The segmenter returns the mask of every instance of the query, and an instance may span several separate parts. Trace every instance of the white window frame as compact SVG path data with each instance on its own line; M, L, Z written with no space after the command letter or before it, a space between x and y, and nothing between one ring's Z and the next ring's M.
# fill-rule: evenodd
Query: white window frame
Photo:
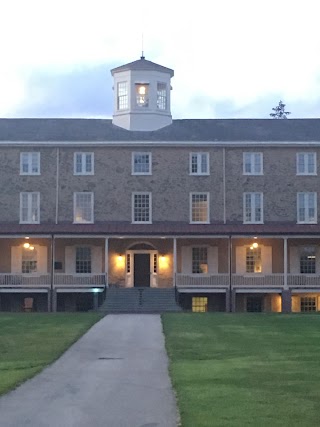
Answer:
M195 176L202 176L209 175L210 173L209 157L209 153L207 152L191 152L189 156L189 174ZM195 172L192 171L192 161L194 156L198 157L197 158L197 171ZM202 161L204 155L206 157L206 161L207 169L205 172L202 172Z
M40 152L20 152L20 175L40 175ZM28 171L26 172L23 171L23 158L26 154L27 157ZM35 157L37 162L37 166L38 168L37 172L33 172L32 169L33 156L34 157Z
M243 152L243 175L263 175L263 153L261 152ZM256 170L255 165L256 167L255 160L255 156L259 156L260 158L261 170L259 171ZM246 166L246 157L249 156L250 158L250 171L246 171L245 164Z
M190 224L209 224L210 222L210 193L208 192L191 192L189 195L189 199L190 219ZM206 195L207 197L207 220L205 221L193 221L193 211L192 200L194 195Z
M152 224L152 193L150 192L133 192L132 195L132 223L135 224ZM149 197L149 220L147 221L136 221L134 220L135 216L135 196L139 196L137 195L148 195Z
M132 152L132 175L152 175L152 153L150 152ZM149 171L147 172L136 172L135 169L135 157L140 155L141 157L142 155L150 157L149 158Z
M167 83L158 81L160 82L157 82L157 109L161 111L166 111L167 109L168 102L167 97L168 99L167 87Z
M127 81L122 81L117 83L117 88L116 86L117 91L116 95L117 105L117 111L124 111L128 109L129 107L129 86ZM123 90L123 92L120 91Z
M74 192L73 195L73 223L76 224L89 224L94 223L94 193L92 192ZM90 216L91 214L91 219L90 221L80 220L82 221L77 221L76 218L76 207L77 195L81 195L79 194L86 194L86 195L90 194L91 196L91 211Z
M264 220L264 206L263 193L261 192L246 192L244 193L243 194L243 223L246 224L263 224ZM250 210L251 220L247 220L246 217L246 196L250 194ZM257 214L256 210L259 209L259 206L256 206L256 195L260 195L260 199L261 203L260 207L261 211L261 216L260 220L256 220Z
M20 192L20 224L39 224L40 222L40 192ZM37 205L36 207L38 220L32 220L32 201L33 195L36 195L37 199L36 201ZM22 211L23 209L23 199L24 195L27 195L27 207L28 211L27 216L29 217L25 220L22 219L23 215Z
M297 195L297 223L300 224L317 224L317 192L298 192ZM309 206L309 198L312 193L314 196L314 208L315 212L314 219L310 220L309 210L313 208ZM303 220L300 219L300 209L299 204L300 196L303 195L304 199L305 219Z
M296 153L296 175L307 175L316 176L317 174L317 159L316 152L300 152ZM311 154L313 155L314 163L314 170L313 172L309 172L308 167L309 166L308 162L308 158ZM303 166L304 170L303 171L299 171L299 157L303 155Z
M94 175L94 153L92 152L75 152L74 155L74 175ZM91 157L91 171L87 171L86 168L86 157L89 156ZM80 156L81 156L81 170L79 173L77 170L77 157Z

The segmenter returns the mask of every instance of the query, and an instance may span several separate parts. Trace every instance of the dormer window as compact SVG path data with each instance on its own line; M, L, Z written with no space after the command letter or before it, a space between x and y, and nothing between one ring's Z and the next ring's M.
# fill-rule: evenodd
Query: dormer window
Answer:
M167 85L164 83L159 83L158 81L157 86L157 108L160 110L166 110L167 106Z
M136 85L136 98L137 106L142 107L148 107L149 101L149 84L141 83L137 84Z
M128 86L127 82L119 82L117 85L117 109L119 110L123 110L128 109Z

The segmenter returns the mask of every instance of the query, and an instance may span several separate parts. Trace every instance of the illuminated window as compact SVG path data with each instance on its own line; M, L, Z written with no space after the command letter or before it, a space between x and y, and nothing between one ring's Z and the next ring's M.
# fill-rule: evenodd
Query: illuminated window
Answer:
M297 175L316 175L317 171L316 166L316 154L315 152L311 152L309 153L297 153L296 157Z
M209 173L209 153L191 153L190 156L190 174L193 175L208 175Z
M208 261L207 248L205 247L194 247L196 248L192 248L192 273L195 274L202 274L200 273L207 274L208 272Z
M243 197L244 219L244 223L263 223L263 193L254 192L250 193L244 193Z
M193 223L209 223L209 193L190 193L190 206L191 210L190 215L190 222Z
M143 192L139 193L133 193L132 206L132 222L135 223L150 223L152 222L151 215L151 193L146 193Z
M40 153L38 152L24 152L20 153L20 174L23 175L39 175L40 173Z
M260 247L254 248L251 246L246 248L246 273L261 273L262 271L261 249Z
M243 155L243 174L246 175L262 175L263 173L263 154L261 153L249 152L244 152Z
M315 248L313 247L306 247L302 249L300 256L300 273L303 274L315 274L316 272L316 255Z
M117 109L120 110L124 110L128 108L128 86L127 82L119 82L117 85Z
M74 154L74 174L77 175L93 175L94 171L94 153L78 152Z
M37 273L37 252L34 248L33 250L23 248L22 251L22 265L21 272L25 274L30 273Z
M40 223L40 192L21 192L20 195L20 223L28 223L32 224L32 223L36 224Z
M167 87L165 83L159 83L158 81L157 86L157 108L161 110L166 110L167 106Z
M149 85L147 84L137 84L135 85L136 89L136 104L140 107L148 107L149 101Z
M91 252L91 248L89 247L77 247L76 250L76 273L88 273L88 274L92 272Z
M138 152L136 153L132 153L132 174L137 175L150 175L151 173L151 164L152 166L151 157L151 153L142 152Z
M93 223L93 192L78 192L74 194L74 223Z
M195 312L207 312L208 310L208 298L206 297L192 297L192 311Z
M317 309L316 302L316 298L314 297L301 297L300 302L300 306L301 312L315 312Z
M298 223L317 223L317 192L298 192L297 195L297 219Z

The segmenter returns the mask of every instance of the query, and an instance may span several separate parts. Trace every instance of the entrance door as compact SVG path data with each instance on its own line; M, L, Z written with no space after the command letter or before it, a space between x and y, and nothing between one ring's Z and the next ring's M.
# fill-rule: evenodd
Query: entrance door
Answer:
M139 253L135 253L137 254L134 254L134 286L137 287L150 287L150 254Z

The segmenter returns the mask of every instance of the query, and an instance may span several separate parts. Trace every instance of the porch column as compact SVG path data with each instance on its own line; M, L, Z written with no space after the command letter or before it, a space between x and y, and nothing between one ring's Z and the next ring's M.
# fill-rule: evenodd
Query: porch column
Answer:
M291 313L292 309L291 296L291 290L289 289L283 289L281 297L282 297L281 302L282 300L282 313Z
M288 280L287 282L288 276L287 278L288 270L288 256L287 258L288 252L287 243L287 239L285 236L284 241L283 249L284 253L284 289L288 289Z
M234 313L236 312L236 291L237 290L233 289L231 291L231 312Z
M230 292L231 294L230 289L227 289L225 295L225 312L230 312L231 297Z
M107 236L105 239L105 269L106 285L108 286L109 277L108 276L108 264L109 260L108 251L109 243L109 239Z
M96 310L98 309L99 305L99 294L98 292L94 292L93 295L93 309Z
M177 241L175 237L173 240L173 284L176 289L176 282L177 264Z
M56 290L53 290L52 293L52 312L56 312L57 310L57 294Z
M51 272L50 289L48 292L48 312L55 311L56 311L56 307L54 311L53 306L53 299L55 276L55 240L54 235L52 235L51 240Z

